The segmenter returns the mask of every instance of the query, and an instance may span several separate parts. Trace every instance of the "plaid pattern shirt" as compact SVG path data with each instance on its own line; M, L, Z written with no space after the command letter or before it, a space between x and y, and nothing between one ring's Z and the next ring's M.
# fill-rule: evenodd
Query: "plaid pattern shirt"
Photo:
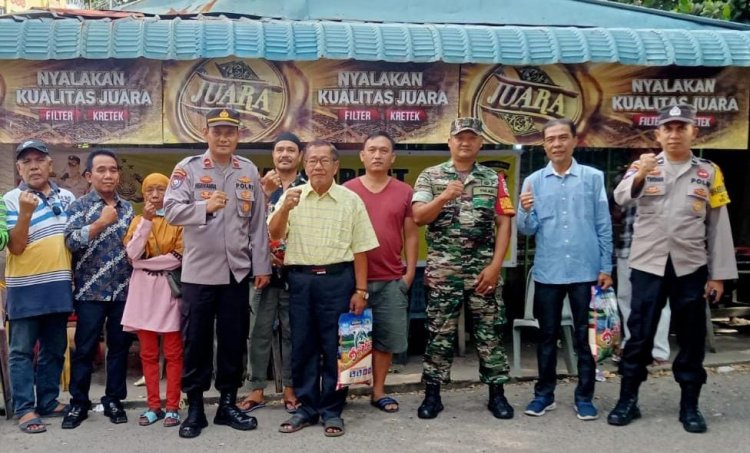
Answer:
M65 239L67 247L73 252L74 286L74 300L79 301L126 301L127 290L132 268L127 258L123 239L134 216L132 204L116 195L116 209L118 217L115 222L107 227L95 237L89 237L89 229L91 224L98 219L105 205L104 201L97 192L93 191L71 203L68 213L69 221L65 229Z
M629 257L633 234L635 218L636 218L636 207L634 204L630 206L620 207L622 215L621 229L616 242L615 251L618 258L626 259Z

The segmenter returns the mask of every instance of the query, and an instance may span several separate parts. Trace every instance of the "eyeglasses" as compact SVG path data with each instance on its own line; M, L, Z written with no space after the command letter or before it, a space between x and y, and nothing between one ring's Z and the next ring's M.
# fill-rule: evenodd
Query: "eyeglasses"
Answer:
M329 165L333 162L332 160L327 158L322 158L324 159L309 159L305 161L306 165L310 165L311 167L315 167L319 164L320 164L325 167Z

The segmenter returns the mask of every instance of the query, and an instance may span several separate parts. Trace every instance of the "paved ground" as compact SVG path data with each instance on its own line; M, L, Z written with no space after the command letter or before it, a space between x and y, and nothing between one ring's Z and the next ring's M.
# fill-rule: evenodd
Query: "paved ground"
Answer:
M540 418L527 417L520 412L532 393L530 382L512 384L507 387L508 397L517 410L517 416L511 421L496 421L486 410L486 387L478 386L444 392L445 411L434 421L419 420L415 413L422 395L412 392L398 395L403 410L393 415L382 413L369 406L367 397L352 398L344 412L348 433L339 439L324 438L322 427L310 427L294 434L277 433L278 426L287 416L279 404L256 411L260 427L254 432L238 432L226 427L210 425L198 439L190 440L179 439L176 428L167 429L158 424L140 428L135 421L141 408L129 409L130 423L123 425L112 425L102 414L94 414L77 430L60 430L58 419L53 419L47 434L29 435L19 432L14 421L0 421L1 452L96 451L126 452L165 451L172 449L191 451L252 451L281 452L302 446L309 452L345 451L386 452L403 451L426 452L482 452L509 451L548 452L615 451L627 444L629 451L687 451L736 452L746 448L750 403L746 396L750 385L750 366L739 366L729 373L712 371L701 402L701 407L709 422L709 432L701 435L685 433L677 420L679 390L668 372L657 372L644 386L641 399L644 418L625 428L609 427L603 417L595 421L583 422L576 419L571 405L574 382L563 381L557 390L559 408ZM597 404L604 412L613 406L618 392L618 378L597 385ZM215 412L215 407L210 407L209 417Z

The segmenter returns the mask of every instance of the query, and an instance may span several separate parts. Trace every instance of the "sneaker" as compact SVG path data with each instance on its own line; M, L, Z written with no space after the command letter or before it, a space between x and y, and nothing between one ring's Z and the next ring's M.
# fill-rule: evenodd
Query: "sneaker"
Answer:
M556 408L556 405L553 398L537 396L528 404L524 412L526 415L535 416L543 416L548 410L552 410Z
M578 419L583 420L594 420L599 417L598 412L595 406L591 402L587 401L580 401L575 403L575 410L577 414Z

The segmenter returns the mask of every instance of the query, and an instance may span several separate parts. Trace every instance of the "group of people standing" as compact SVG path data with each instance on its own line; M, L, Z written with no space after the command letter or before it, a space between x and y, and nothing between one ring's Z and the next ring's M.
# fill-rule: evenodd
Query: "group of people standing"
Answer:
M139 341L149 407L139 418L140 425L179 426L180 437L196 438L208 424L202 395L213 382L221 397L213 422L240 430L256 429L258 421L250 413L265 406L264 391L274 325L278 321L281 331L283 402L291 416L278 430L289 434L322 422L325 436L336 437L346 433L342 413L348 391L337 388L338 318L342 313L373 310L373 406L390 414L399 410L398 400L386 394L384 384L393 355L407 350L408 294L416 273L419 226L426 226L427 254L426 274L428 339L423 364L424 399L416 412L421 419L435 418L443 409L440 386L449 381L459 314L468 306L480 363L480 380L489 386L488 410L498 419L512 419L515 411L503 393L509 370L501 334L505 320L500 273L515 221L520 233L536 237L534 312L540 326L537 350L539 380L523 413L538 417L555 408L556 348L565 296L572 310L579 377L572 406L582 421L599 418L593 402L596 365L588 344L588 311L592 286L612 286L612 230L603 172L575 161L576 126L567 119L549 121L542 130L548 165L524 179L517 211L502 174L476 162L483 144L481 120L461 117L450 124L449 161L423 170L413 188L388 175L396 158L394 140L382 131L367 137L359 155L366 173L340 186L335 180L340 160L335 145L319 139L303 145L293 133L282 133L273 146L274 169L262 178L253 162L236 154L241 116L231 109L215 109L206 114L206 153L179 161L170 177L153 173L143 180L144 209L140 216L115 191L120 178L117 156L107 149L90 153L85 174L93 190L79 199L50 181L51 158L44 142L23 142L15 151L22 184L4 196L8 226L0 225L0 245L8 247L7 281L14 408L23 432L44 432L43 417L62 416L64 428L76 428L88 417L92 364L102 328L106 326L107 366L104 412L114 424L128 422L123 405L128 350L136 332ZM614 191L618 204L637 207L629 256L632 290L627 323L629 337L620 362L622 393L607 422L622 426L639 417L638 387L645 379L660 313L668 297L680 352L674 362L675 377L683 389L679 417L687 431L702 432L707 427L697 405L706 374L702 366L706 299L720 299L724 280L737 277L726 207L729 201L719 167L693 155L690 146L697 133L694 109L681 104L660 111L656 137L663 150L658 156L647 153L635 162ZM69 405L57 402L69 312L77 315ZM159 342L166 357L167 396L164 411L159 391ZM248 337L251 393L239 400ZM180 391L187 394L188 410L184 421L179 414ZM33 364L35 343L40 343L36 368Z

